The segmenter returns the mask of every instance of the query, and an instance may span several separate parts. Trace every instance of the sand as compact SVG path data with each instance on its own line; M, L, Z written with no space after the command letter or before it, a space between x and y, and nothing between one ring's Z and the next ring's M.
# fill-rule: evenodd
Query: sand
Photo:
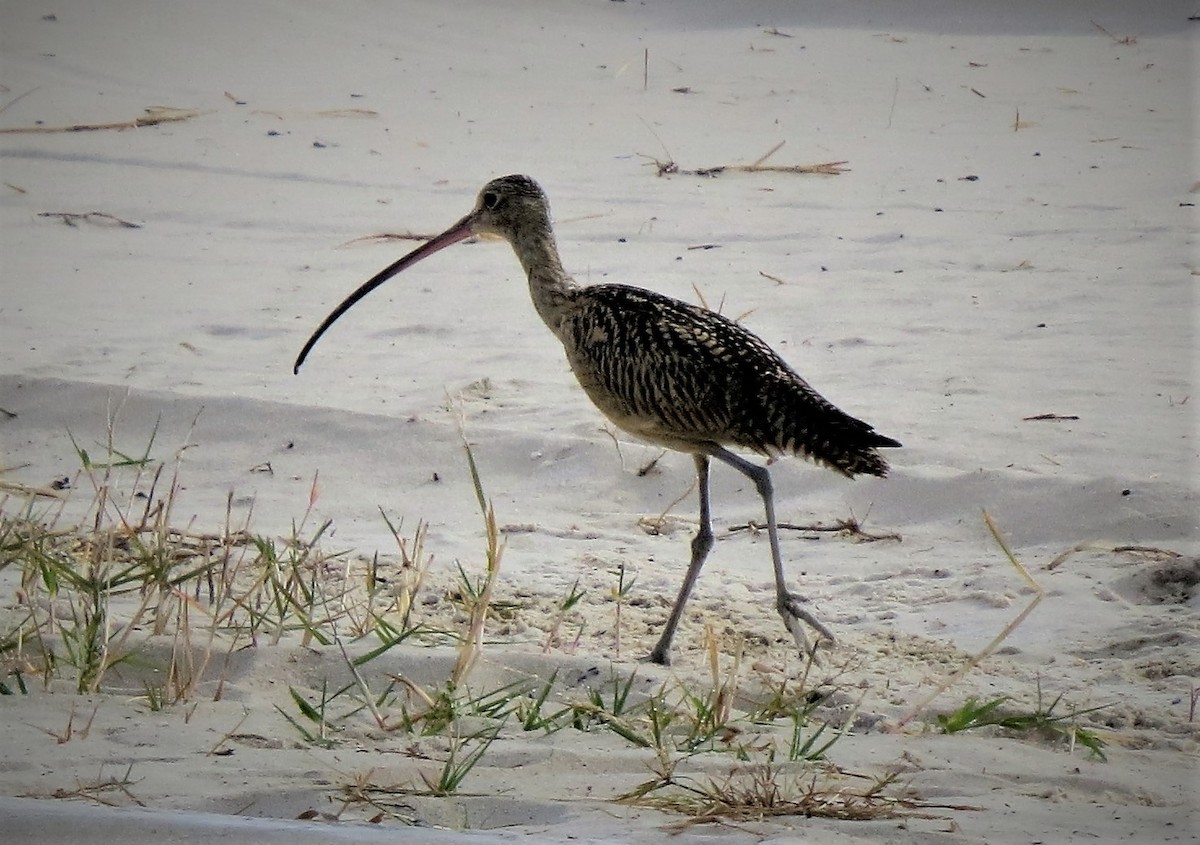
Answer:
M386 232L434 235L466 212L486 179L518 171L537 177L552 199L563 260L581 282L628 282L724 310L770 342L827 398L901 442L890 478L849 481L794 459L773 466L780 519L806 527L855 518L900 540L859 541L838 532L784 531L789 579L840 638L808 683L838 691L821 716L854 720L829 757L846 772L901 770L904 789L926 803L973 807L869 821L784 817L686 828L678 841L915 843L1193 841L1197 835L1198 532L1196 26L1188 4L1087 4L815 3L213 3L173 6L121 3L0 4L0 130L130 122L153 106L196 111L191 118L133 129L0 134L0 480L15 488L73 484L63 520L84 515L91 497L73 442L101 454L110 423L120 449L180 465L175 517L196 532L221 532L228 515L275 539L331 521L321 548L395 568L396 546L380 509L408 532L423 519L433 562L417 613L437 625L463 622L445 591L483 566L483 530L461 440L468 439L506 542L495 598L520 606L513 620L491 620L473 689L556 676L555 701L571 702L636 669L635 694L708 683L707 625L726 665L742 636L744 690L800 674L804 666L775 614L766 535L741 528L762 516L753 488L721 467L713 475L717 544L681 628L671 669L641 665L683 572L695 511L690 459L610 435L531 306L519 267L505 245L469 242L428 259L342 318L295 377L291 362L313 327L351 289L414 244L358 238ZM225 652L186 701L152 712L143 687L172 653L169 638L146 636L137 664L113 673L97 694L76 695L69 671L1 700L0 805L12 841L661 841L682 816L610 801L648 779L654 755L607 731L524 732L508 724L454 797L403 796L411 828L340 799L347 782L416 783L446 756L446 739L379 731L367 716L350 719L332 749L307 744L276 708L349 677L340 650L289 638ZM1105 743L1106 762L1056 739L990 730L941 735L932 719L974 696L1034 708L1055 696ZM436 686L456 660L452 646L404 643L368 665L371 685L397 672ZM1005 642L915 718L904 718L1001 632L1036 596L985 527L985 509L1045 595ZM671 160L683 171L754 162L781 142L767 165L847 162L841 176L743 172L657 174ZM0 569L0 615L6 633L24 616L17 565ZM556 605L576 583L587 592L546 649ZM635 577L617 638L613 592L621 568ZM715 773L735 761L713 754L695 762ZM19 514L25 498L10 492L3 513ZM20 656L4 655L7 684Z

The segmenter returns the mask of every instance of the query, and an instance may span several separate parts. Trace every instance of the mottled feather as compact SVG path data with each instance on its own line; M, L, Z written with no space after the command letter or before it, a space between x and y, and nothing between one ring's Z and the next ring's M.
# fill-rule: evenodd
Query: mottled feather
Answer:
M766 455L799 454L850 476L858 474L886 475L887 464L875 447L900 445L824 399L758 336L720 314L651 291L624 285L598 285L576 289L559 328L570 365L592 401L618 426L639 436L685 452L710 443L750 449Z

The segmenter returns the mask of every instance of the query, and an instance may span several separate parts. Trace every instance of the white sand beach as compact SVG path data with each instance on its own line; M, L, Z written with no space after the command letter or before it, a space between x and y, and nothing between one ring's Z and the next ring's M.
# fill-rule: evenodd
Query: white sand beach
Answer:
M619 797L652 779L657 756L600 722L547 732L473 711L442 733L388 728L342 704L358 691L348 660L380 645L340 621L346 651L293 630L249 636L213 623L200 581L172 606L191 607L194 636L161 629L136 593L113 598L106 635L130 653L84 694L60 640L78 606L51 594L11 528L0 542L0 830L9 842L641 842L1001 843L1190 842L1200 839L1200 421L1197 393L1200 8L1184 3L813 2L405 2L1 3L0 34L0 516L63 526L94 518L96 478L146 513L168 501L173 525L193 537L227 537L241 527L286 549L321 532L311 576L349 585L373 567L396 590L405 575L390 524L433 557L410 615L425 631L465 631L462 580L483 579L487 542L462 438L467 438L504 549L478 661L460 694L551 687L547 711L628 687L633 700L713 687L709 643L725 677L739 654L735 723L702 752L671 751L691 784L722 780L780 738L780 724L751 724L752 704L780 685L823 695L811 723L847 728L818 765L776 760L778 778L840 777L855 788L891 772L895 812L858 820L782 813L704 819ZM618 433L581 392L507 245L483 240L452 246L405 272L341 318L293 376L294 356L325 315L362 281L469 211L482 184L508 172L532 175L550 196L563 263L580 283L630 283L723 311L763 338L830 401L898 441L889 477L848 479L795 458L772 464L788 580L839 638L809 672L777 615L762 505L751 484L722 465L713 469L714 550L678 631L671 668L644 664L685 570L697 513L692 460ZM454 673L455 638L416 635L362 664L362 683L411 707ZM944 734L935 716L1003 697L1005 709L1063 717L1043 731L982 728ZM466 727L495 735L456 791L427 791ZM346 687L328 743L307 741L297 703ZM181 699L160 705L149 692L184 655L198 673ZM144 454L165 471L81 469L80 448L95 462ZM1025 580L987 528L985 511L1038 587ZM977 666L968 664L1038 597L1042 599ZM823 529L853 519L876 538ZM1070 737L1100 741L1103 758Z

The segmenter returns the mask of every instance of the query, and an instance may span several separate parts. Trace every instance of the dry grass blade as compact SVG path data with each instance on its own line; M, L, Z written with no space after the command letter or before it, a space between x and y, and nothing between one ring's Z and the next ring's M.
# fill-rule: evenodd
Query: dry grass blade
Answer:
M846 518L835 520L833 524L828 525L820 523L806 525L787 522L778 523L778 529L814 533L829 533L840 534L850 537L859 542L893 541L902 543L902 536L896 532L870 532L864 529L861 523L854 515ZM767 524L752 520L746 523L732 526L728 529L730 533L745 531L759 531L766 530Z
M59 218L66 226L75 227L77 222L89 222L97 225L136 229L142 228L141 224L134 223L104 212L93 211L84 213L74 212L41 212L36 215L43 218Z
M1114 44L1128 46L1137 43L1137 36L1123 36L1119 37L1104 27L1094 20L1090 21L1095 28L1112 40Z
M786 140L779 142L764 154L757 159L750 167L756 167L760 166L776 152L783 147L786 142Z
M264 115L282 121L293 119L299 120L315 118L354 119L370 119L378 116L378 112L373 110L360 108L346 108L311 111L284 112L262 109L255 109L251 113L255 115Z
M378 116L378 112L374 110L361 108L342 108L340 109L332 109L317 111L316 115L321 117L336 118L373 118Z
M178 122L192 119L204 113L198 110L153 106L146 109L144 114L131 120L106 123L76 124L57 126L40 126L0 128L0 134L48 134L78 132L133 129L153 126L165 123Z
M784 173L788 174L839 175L849 171L847 160L841 160L807 165L734 165L727 168L735 171L756 173L757 172Z
M52 498L62 500L68 498L68 493L63 490L32 486L15 482L0 481L0 491L25 496L44 498Z
M1047 571L1056 569L1072 556L1079 553L1088 551L1099 552L1107 552L1138 555L1159 560L1177 559L1183 556L1179 553L1172 550L1155 547L1132 545L1111 546L1096 542L1082 542L1066 550L1058 555L1044 567Z
M761 173L774 173L804 175L840 175L849 171L848 160L835 161L804 165L717 165L712 167L689 169L680 167L672 160L664 162L653 158L659 176L676 174L714 177L726 172Z
M399 240L404 241L418 241L422 242L430 240L437 234L405 232L403 233L380 233L356 237L339 245L338 248L343 248L365 242L386 242Z
M2 113L21 100L38 90L39 89L35 87L17 96L0 106L0 113ZM2 90L6 93L10 90L6 87L0 85L0 90Z
M451 688L458 688L464 681L481 653L485 621L490 607L504 546L492 504L485 495L473 452L465 433L465 421L460 413L458 420L459 432L466 455L478 506L483 517L486 540L486 574L470 608L470 620L467 633L460 647L457 660L450 679Z
M115 792L124 796L127 801L143 808L147 805L134 795L129 788L137 782L131 779L132 766L131 762L125 772L124 776L120 778L112 777L89 784L79 783L73 791L61 787L48 795L30 793L20 797L42 798L49 797L61 799L85 799L93 801L100 805L113 807L120 806L120 802L107 799L106 793Z
M1078 415L1050 413L1049 412L1023 417L1021 421L1075 421L1080 419Z
M655 165L658 176L678 174L714 177L726 172L759 173L773 173L807 175L839 175L849 171L847 160L843 160L804 165L769 165L764 163L783 146L786 141L781 141L757 159L752 164L725 164L702 168L689 169L680 167L673 159L669 158L665 161L649 156L642 156L650 159Z
M896 776L893 772L876 779L850 774L831 767L826 771L814 772L808 766L795 773L780 765L764 763L737 766L720 778L709 777L704 781L674 776L663 782L662 788L671 787L663 794L646 793L625 798L623 802L684 814L690 818L671 826L677 831L708 823L741 823L788 816L825 818L860 821L899 818L937 818L926 811L934 809L969 810L977 807L937 804L891 794L887 790L895 784ZM869 780L868 784L858 788L846 782L851 779Z
M1019 627L1045 596L1045 591L1030 574L1026 567L1019 562L1001 535L999 528L989 514L984 510L983 518L990 532L1010 563L1033 590L1034 596L1030 602L986 647L973 657L948 679L939 685L900 720L899 724L903 725L910 721L927 707L935 699L952 686L960 681L972 669L994 652L1000 645L1015 629Z

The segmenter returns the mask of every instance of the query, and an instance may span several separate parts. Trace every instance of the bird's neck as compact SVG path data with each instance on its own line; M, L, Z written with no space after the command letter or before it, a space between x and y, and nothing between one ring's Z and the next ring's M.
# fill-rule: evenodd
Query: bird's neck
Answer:
M572 305L577 288L576 283L563 269L554 238L548 223L544 226L520 232L512 244L513 248L527 275L532 299L536 310L548 327L559 337L563 318Z

